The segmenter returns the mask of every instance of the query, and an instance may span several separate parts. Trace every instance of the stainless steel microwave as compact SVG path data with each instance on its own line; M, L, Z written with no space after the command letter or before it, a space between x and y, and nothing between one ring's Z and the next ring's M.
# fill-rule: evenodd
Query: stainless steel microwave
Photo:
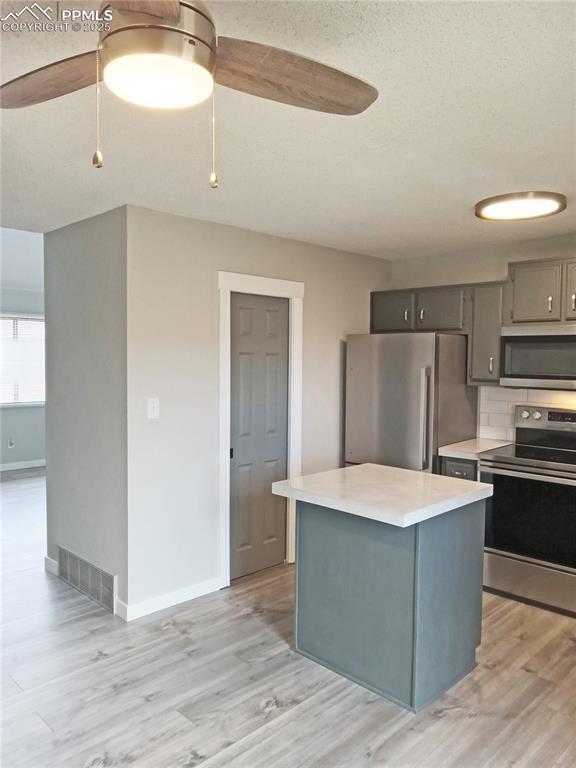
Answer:
M576 324L566 324L553 330L548 326L502 328L500 384L504 386L530 388L576 390Z

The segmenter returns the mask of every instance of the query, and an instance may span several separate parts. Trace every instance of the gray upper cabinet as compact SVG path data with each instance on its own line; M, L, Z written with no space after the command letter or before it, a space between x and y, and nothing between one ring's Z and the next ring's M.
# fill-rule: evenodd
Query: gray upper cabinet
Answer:
M571 321L576 320L576 261L571 261L566 264L566 285L565 308L565 319Z
M376 292L371 294L371 332L414 330L414 324L416 298L414 292Z
M560 321L562 311L562 263L558 262L519 263L512 267L512 322L527 322Z
M417 293L416 330L462 330L464 326L464 288L441 288Z
M471 381L482 382L499 382L501 324L503 285L485 285L474 288L473 317L472 334L470 340L470 350L469 377Z

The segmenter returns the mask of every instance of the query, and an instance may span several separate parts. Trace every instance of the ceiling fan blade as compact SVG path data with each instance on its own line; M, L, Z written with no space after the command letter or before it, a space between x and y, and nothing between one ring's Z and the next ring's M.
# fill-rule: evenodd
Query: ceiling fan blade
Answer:
M145 13L171 21L179 21L180 9L179 0L111 0L107 5L122 11Z
M0 108L20 108L40 103L81 89L96 83L96 51L91 51L58 61L30 72L3 84L0 88Z
M215 79L219 84L260 97L308 109L343 115L352 115L364 112L376 99L379 93L373 86L341 71L285 50L258 43L227 37L218 37Z

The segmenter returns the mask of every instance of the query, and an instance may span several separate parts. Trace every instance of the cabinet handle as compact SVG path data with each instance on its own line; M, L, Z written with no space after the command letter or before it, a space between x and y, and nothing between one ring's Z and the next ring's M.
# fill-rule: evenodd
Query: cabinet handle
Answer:
M425 309L423 308L421 308L419 312L419 321L422 322L424 321L425 315Z
M489 373L492 374L493 374L494 370L494 356L490 356L489 359Z
M403 316L404 322L408 323L409 321L409 311L406 307L406 309L404 309Z
M571 309L572 311L576 311L576 292L571 294Z
M553 309L553 296L551 295L549 296L548 297L548 312L551 313Z
M459 477L463 476L464 473L461 471L457 470L453 470L453 474L455 477Z

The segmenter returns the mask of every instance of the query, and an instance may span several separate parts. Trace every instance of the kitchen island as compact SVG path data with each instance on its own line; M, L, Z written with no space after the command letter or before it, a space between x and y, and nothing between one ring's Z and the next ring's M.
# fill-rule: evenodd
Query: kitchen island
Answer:
M483 552L485 499L493 493L491 485L373 464L363 464L273 483L273 493L297 500L296 561L295 650L414 712L426 706L474 668L476 651L481 639Z

